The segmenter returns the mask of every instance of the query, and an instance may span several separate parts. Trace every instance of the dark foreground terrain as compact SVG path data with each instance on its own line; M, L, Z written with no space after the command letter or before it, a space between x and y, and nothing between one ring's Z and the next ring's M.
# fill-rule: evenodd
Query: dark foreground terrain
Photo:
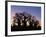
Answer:
M21 31L32 30L41 30L41 29L40 25L37 29L37 27L21 27L17 26L19 27L13 26L15 27L11 27L11 31Z

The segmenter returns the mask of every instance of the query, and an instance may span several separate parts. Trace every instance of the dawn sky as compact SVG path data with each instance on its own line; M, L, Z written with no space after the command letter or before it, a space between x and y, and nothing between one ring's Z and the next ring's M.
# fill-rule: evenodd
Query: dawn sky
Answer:
M32 14L30 15L37 17L40 21L41 19L41 7L37 7L31 6L20 6L12 5L11 8L11 14L14 15L17 11L17 13L20 12L27 12L28 14Z

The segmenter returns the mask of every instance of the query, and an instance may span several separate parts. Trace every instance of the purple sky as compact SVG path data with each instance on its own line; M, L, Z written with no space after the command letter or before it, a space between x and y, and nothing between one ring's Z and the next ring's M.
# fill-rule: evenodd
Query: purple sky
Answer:
M40 21L41 19L41 7L29 6L21 6L11 5L11 14L14 15L17 11L17 13L20 12L18 13L22 12L26 12L32 15L33 16L37 17Z

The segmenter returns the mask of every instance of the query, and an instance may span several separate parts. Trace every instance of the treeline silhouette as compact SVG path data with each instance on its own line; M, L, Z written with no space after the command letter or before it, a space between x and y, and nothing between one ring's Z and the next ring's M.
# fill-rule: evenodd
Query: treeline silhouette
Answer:
M18 31L31 30L41 30L41 28L40 24L38 20L36 20L35 16L33 16L25 12L21 13L15 13L15 17L14 15L11 27L11 31Z

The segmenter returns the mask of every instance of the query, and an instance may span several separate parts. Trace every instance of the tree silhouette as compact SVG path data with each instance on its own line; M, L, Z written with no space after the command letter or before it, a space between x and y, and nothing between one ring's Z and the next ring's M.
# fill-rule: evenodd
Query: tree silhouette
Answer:
M38 20L38 21L35 16L32 16L32 15L27 14L26 12L23 12L23 13L16 13L15 16L13 17L13 23L12 24L13 26L11 26L11 31L23 31L23 30L41 30L41 26L38 26L38 25L40 25ZM19 24L16 26L16 23ZM26 13L26 14L25 14ZM17 21L16 20L17 20ZM37 27L38 26L38 27Z

